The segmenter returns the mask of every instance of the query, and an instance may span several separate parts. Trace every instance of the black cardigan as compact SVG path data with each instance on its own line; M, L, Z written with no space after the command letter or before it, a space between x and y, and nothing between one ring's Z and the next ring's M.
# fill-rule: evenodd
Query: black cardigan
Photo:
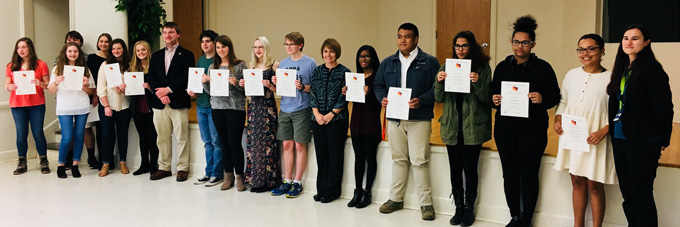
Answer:
M561 95L555 72L549 63L532 54L527 62L518 65L513 55L508 56L505 60L499 63L494 71L494 75L492 85L492 94L501 94L501 81L530 82L530 92L539 92L542 97L542 102L538 104L531 103L527 96L527 102L529 102L529 118L523 118L503 116L500 115L500 108L502 104L498 106L491 105L498 110L495 115L495 129L500 130L526 131L547 130L549 118L546 111L559 103Z
M642 62L638 68L641 74L634 87L629 85L625 92L624 107L624 111L620 118L624 136L630 140L645 140L656 137L660 138L660 146L669 146L674 114L671 91L669 83L669 77L659 62L650 60L646 62ZM619 109L619 101L617 95L609 95L609 131L612 136L615 126L613 120ZM616 94L620 94L620 85L616 86Z

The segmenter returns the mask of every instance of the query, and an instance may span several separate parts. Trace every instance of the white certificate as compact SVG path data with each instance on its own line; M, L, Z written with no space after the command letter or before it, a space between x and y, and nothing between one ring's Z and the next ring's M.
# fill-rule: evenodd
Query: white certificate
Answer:
M349 101L361 103L365 103L365 96L364 92L365 80L364 74L360 73L353 73L345 72L345 80L347 88L346 95L346 101Z
M585 118L571 115L562 114L562 124L563 134L559 138L559 146L563 149L567 149L576 151L590 152L590 146L587 142L588 135L588 126L587 122Z
M471 83L469 75L471 71L471 60L467 59L446 59L446 66L445 70L446 74L445 85L445 92L470 93L470 83Z
M410 101L411 93L411 88L402 88L390 87L388 93L387 100L388 98L388 103L386 109L386 117L394 119L408 120L409 116L409 106L408 102Z
M83 67L75 66L71 66L65 65L63 71L64 80L60 85L64 84L63 85L62 89L77 91L81 91L83 88L83 78L85 70L85 68Z
M210 72L210 95L213 96L229 96L229 84L230 86L228 79L230 74L228 69L220 70L222 69L211 69Z
M202 75L206 74L204 73L205 69L203 68L198 68L190 67L188 73L188 78L187 89L188 91L192 91L195 93L203 93L202 79Z
M15 95L29 95L36 94L36 85L31 81L35 79L35 76L34 71L14 71L13 74L13 81L17 88L15 91Z
M277 95L281 96L290 97L296 97L297 93L297 89L295 83L297 77L296 75L297 71L294 69L277 69L276 73L277 79L276 89Z
M120 68L118 63L113 63L115 64L111 64L105 65L105 74L108 88L113 88L123 83L122 79L121 74Z
M126 96L143 95L145 94L144 87L143 88L144 80L144 73L142 72L126 72L124 73L125 85L126 83L125 94Z
M528 118L529 112L529 100L528 96L529 90L529 82L511 82L503 81L501 85L501 94L502 98L501 103L501 116L506 116Z
M264 86L262 82L263 80L263 71L260 69L244 69L243 72L244 81L245 95L248 96L264 96Z

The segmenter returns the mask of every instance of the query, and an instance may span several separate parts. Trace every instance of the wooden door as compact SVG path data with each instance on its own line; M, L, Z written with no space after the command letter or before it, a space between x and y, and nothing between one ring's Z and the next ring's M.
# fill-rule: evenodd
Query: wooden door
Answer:
M181 46L193 52L196 62L202 54L202 51L200 47L199 36L203 29L203 0L179 0L173 1L173 21L180 26L181 34L179 42Z

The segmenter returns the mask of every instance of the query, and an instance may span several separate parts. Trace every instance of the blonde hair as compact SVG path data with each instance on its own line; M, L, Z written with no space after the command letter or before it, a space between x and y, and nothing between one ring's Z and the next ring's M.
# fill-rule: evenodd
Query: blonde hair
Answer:
M139 41L138 41L134 44L132 52L133 52L134 56L131 60L130 66L130 70L132 70L140 72L148 73L149 64L151 56L151 50L150 46L147 41L141 40ZM142 45L143 47L147 49L147 63L146 65L142 65L142 60L137 57L136 52L136 48L138 45Z
M257 38L254 40L259 40L262 44L264 48L263 57L262 62L265 67L270 67L273 65L275 60L272 57L270 53L270 44L268 40L265 36L261 36ZM255 54L253 50L251 53L251 59L249 63L249 67L251 68L255 68L258 63L260 63L258 58Z

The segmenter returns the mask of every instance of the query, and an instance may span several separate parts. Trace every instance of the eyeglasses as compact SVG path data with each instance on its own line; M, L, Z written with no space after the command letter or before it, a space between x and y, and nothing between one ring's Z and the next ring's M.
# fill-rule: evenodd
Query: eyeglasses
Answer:
M253 46L252 49L262 49L265 47L263 46Z
M461 50L465 50L469 49L470 45L469 44L465 44L461 45L455 44L454 47L454 49Z
M585 48L577 48L576 51L578 54L581 54L585 52L590 53L596 52L595 51L596 49L600 49L602 47L589 47Z
M364 59L365 60L369 60L372 58L368 55L362 55L358 57L359 60Z
M295 43L292 44L286 43L282 44L286 47L289 47L298 45L300 44L293 44Z
M527 40L523 41L513 40L512 43L513 46L519 46L520 44L524 47L527 47L534 43L534 41L529 41Z

